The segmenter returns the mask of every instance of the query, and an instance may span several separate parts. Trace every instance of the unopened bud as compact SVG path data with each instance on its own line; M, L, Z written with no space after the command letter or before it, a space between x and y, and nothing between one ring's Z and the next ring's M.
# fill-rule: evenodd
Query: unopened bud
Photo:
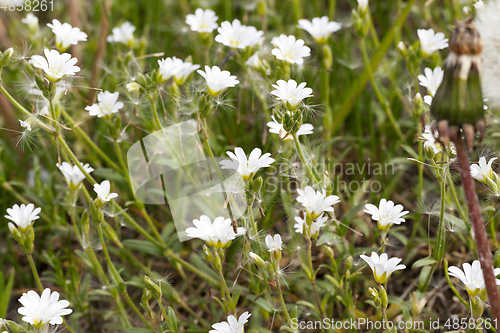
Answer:
M156 299L160 299L162 295L161 288L155 283L146 275L144 277L145 287L147 290L151 292L152 296Z
M256 254L252 252L249 252L249 255L250 257L257 266L258 267L262 269L265 269L266 267L266 263L261 257Z
M10 62L12 58L13 54L14 51L12 47L10 48L9 48L2 53L0 53L0 68L7 66Z

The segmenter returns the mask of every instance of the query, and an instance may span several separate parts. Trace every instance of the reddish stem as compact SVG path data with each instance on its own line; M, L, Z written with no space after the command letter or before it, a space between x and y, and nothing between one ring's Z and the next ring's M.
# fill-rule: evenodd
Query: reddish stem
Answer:
M500 296L493 271L493 265L491 253L489 248L487 236L483 220L479 206L479 203L470 171L470 167L466 149L464 142L460 134L458 134L455 142L460 172L470 217L474 233L476 245L486 286L486 290L491 308L491 312L494 319L500 320Z

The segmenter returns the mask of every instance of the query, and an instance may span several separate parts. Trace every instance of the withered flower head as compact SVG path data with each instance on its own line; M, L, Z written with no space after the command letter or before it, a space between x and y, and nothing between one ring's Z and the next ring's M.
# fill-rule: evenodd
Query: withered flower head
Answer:
M481 132L481 139L484 134L485 122L480 78L481 72L481 53L483 46L479 32L475 29L472 17L457 23L450 38L450 47L451 51L444 64L444 79L437 91L431 106L431 113L437 122L432 126L438 130L440 138L447 143L450 138L454 141L462 128L469 150L473 146L474 136L477 129Z

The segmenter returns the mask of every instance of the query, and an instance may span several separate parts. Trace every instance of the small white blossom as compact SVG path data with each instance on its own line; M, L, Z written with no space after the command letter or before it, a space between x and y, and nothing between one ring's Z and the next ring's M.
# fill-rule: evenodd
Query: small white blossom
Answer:
M218 27L217 21L218 19L215 12L209 9L204 10L200 8L197 8L194 14L187 14L185 22L189 25L191 30L196 32L203 33L210 33Z
M441 153L442 149L442 148L441 144L436 141L435 136L436 133L431 133L431 127L427 124L425 127L424 133L422 133L422 137L425 139L424 143L424 147L427 151L431 151L435 154Z
M41 56L37 55L32 56L31 59L32 64L34 67L42 69L47 77L51 82L56 82L60 80L67 75L71 76L80 71L79 67L74 65L78 62L78 59L74 58L73 59L69 53L64 53L60 54L57 50L51 50L45 49L44 52L45 58Z
M428 105L431 106L433 99L433 97L429 95L425 95L423 98L424 102Z
M39 21L38 17L31 13L28 13L26 17L21 20L22 23L26 24L31 31L37 31L39 27Z
M403 211L404 207L400 204L396 205L395 206L393 201L383 198L380 202L378 207L372 204L366 204L364 212L370 214L373 220L377 222L379 227L382 231L386 231L394 224L400 224L406 220L402 217L409 213L409 211Z
M100 201L100 203L104 204L117 197L118 197L118 193L110 193L110 183L108 180L104 180L101 184L94 184L93 189L96 192L98 200Z
M261 61L258 54L258 51L251 56L250 56L246 62L247 65L254 68L258 69L261 65Z
M289 135L288 133L284 128L283 124L278 122L275 118L273 114L271 117L273 121L272 122L268 122L267 125L269 128L269 132L271 133L278 134L280 138L284 140L284 141L288 141L293 140L293 137L291 133ZM307 124L302 124L296 134L297 136L304 135L312 134L313 132L313 128L314 128L312 124L306 123Z
M436 51L448 47L448 40L442 32L435 33L433 29L418 29L417 34L419 38L422 52L425 58L431 55Z
M484 10L485 8L484 2L481 0L476 1L473 5L474 6L476 10Z
M359 11L361 12L365 12L367 10L368 6L368 0L357 0L358 4Z
M304 190L301 189L297 189L298 194L297 201L302 204L308 214L314 219L318 218L323 212L329 212L333 213L334 211L333 205L340 202L339 197L335 195L326 196L326 192L323 188L322 192L314 190L311 186L306 186Z
M470 166L471 176L478 181L484 183L488 183L490 179L491 180L495 179L495 173L492 169L492 165L493 163L497 158L498 157L491 158L487 163L485 157L480 157L479 162L479 164L473 164Z
M121 27L116 27L112 29L112 34L107 37L107 41L110 43L120 43L124 44L128 46L132 46L134 42L134 38L133 34L136 28L129 22L127 21L120 26Z
M234 315L228 316L227 322L222 322L211 325L214 330L210 330L209 333L244 333L244 325L248 322L248 318L252 315L248 312L243 312L238 320Z
M191 73L200 68L200 65L194 65L190 62L185 62L181 59L174 57L170 58L158 60L159 67L159 71L161 82L168 81L172 76L177 85L180 85L184 83Z
M7 215L3 216L7 219L15 223L15 225L9 221L8 225L10 230L12 230L18 227L21 232L25 233L35 220L39 219L38 215L41 211L41 208L35 208L34 204L31 203L27 205L23 204L19 205L15 204L12 208L7 209Z
M67 162L62 162L62 164L57 163L56 165L63 174L70 189L77 189L85 178L84 173L79 169L77 165L72 165ZM86 172L89 173L93 172L94 170L89 164L85 164L81 163L81 165Z
M296 80L291 79L287 81L282 80L278 80L277 83L272 85L275 90L271 91L272 95L276 96L277 100L281 101L286 105L287 110L292 111L296 109L303 99L314 96L312 95L313 89L306 87L306 82L302 82L298 86Z
M443 80L444 75L444 71L438 66L433 70L426 67L424 71L425 75L417 75L421 86L426 87L428 92L432 96L434 96L437 90L441 84Z
M254 46L258 44L264 40L264 32L256 29L255 27L251 26L242 25L238 19L234 19L232 23L226 21L222 22L220 27L217 29L219 33L215 38L215 41L231 48L236 49L243 49L249 46Z
M377 283L382 284L386 282L394 271L398 270L402 270L406 268L404 264L398 265L402 260L401 258L394 258L388 259L388 255L385 253L383 253L379 256L376 252L372 252L370 257L363 255L360 256L364 261L368 263L373 272L375 279Z
M333 21L329 21L328 15L321 17L315 17L310 21L306 19L300 19L298 22L298 28L306 31L319 43L325 43L331 34L341 29L341 24L337 22Z
M25 121L24 121L20 119L19 120L21 127L26 128L28 132L29 131L32 131L32 127L30 122L29 119Z
M304 45L304 41L301 39L297 40L295 36L292 35L288 36L282 34L278 37L274 37L271 43L272 43L274 47L271 52L278 60L281 60L291 64L296 64L300 65L303 64L303 58L310 56L311 49Z
M39 328L48 324L55 325L59 325L63 323L63 319L62 316L71 314L74 310L66 308L71 304L65 300L59 300L59 293L55 291L51 293L51 289L45 288L40 297L37 292L31 290L24 294L19 298L19 302L24 306L18 309L19 314L23 315L22 320L32 325L37 328Z
M322 227L324 227L328 218L329 217L324 214L322 214L312 222L308 231L308 234L313 237L317 236ZM302 234L303 234L304 230L304 225L307 229L307 223L306 219L299 216L295 216L295 222L294 227L296 232Z
M219 162L222 169L231 169L236 170L241 177L245 180L251 179L261 168L268 167L276 160L270 157L270 153L263 154L260 148L253 149L247 160L247 157L243 149L239 147L235 148L235 153L228 151L226 153L232 160L223 160Z
M465 286L467 291L470 296L474 297L480 294L486 287L480 262L479 260L474 260L472 264L466 263L462 263L463 271L457 266L450 266L448 269L448 275L459 278ZM500 274L500 268L494 268L493 273L496 276ZM500 285L500 279L495 279L497 285Z
M246 233L245 229L239 226L236 234L234 232L231 220L229 218L225 218L221 216L214 219L213 224L209 217L205 215L202 215L199 220L194 218L193 223L195 227L190 227L186 229L187 236L191 238L197 238L205 241L208 245L220 248L228 247L233 239Z
M233 87L239 83L235 75L231 75L230 71L222 70L217 66L213 66L211 69L209 66L205 66L205 71L200 70L196 71L205 78L209 94L215 97L215 96L219 95L222 91L229 87Z
M96 116L100 118L104 116L109 116L113 114L118 112L125 105L121 102L118 102L119 92L110 93L108 90L103 92L99 92L97 97L98 103L85 107L85 110L89 111L89 116Z
M50 23L47 24L48 27L51 28L56 37L56 47L62 51L64 51L71 45L77 45L81 41L87 41L87 34L83 32L77 27L73 27L68 23L61 24L57 19L53 19L52 24Z
M265 239L266 244L269 252L280 251L282 250L282 239L280 235L281 234L275 234L274 237L270 235L267 235Z

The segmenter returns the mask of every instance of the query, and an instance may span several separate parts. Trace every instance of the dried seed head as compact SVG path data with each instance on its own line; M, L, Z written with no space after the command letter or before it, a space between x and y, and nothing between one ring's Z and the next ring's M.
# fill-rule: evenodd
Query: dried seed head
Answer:
M456 22L456 26L454 29L450 38L450 47L452 51L458 55L479 55L482 51L483 47L483 43L479 33L476 29L473 23L473 19L474 18L470 17L462 22Z

